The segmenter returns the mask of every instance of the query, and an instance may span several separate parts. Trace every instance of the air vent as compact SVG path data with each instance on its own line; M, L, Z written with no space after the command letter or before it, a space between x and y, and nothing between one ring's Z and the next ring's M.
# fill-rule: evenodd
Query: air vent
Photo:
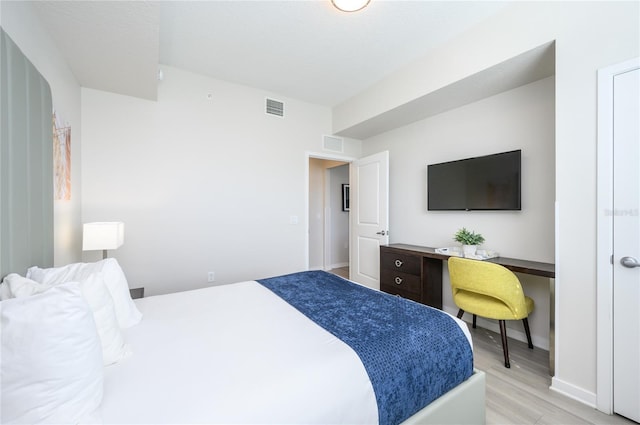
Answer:
M272 115L283 117L284 115L284 103L276 100L267 98L266 101L266 113Z
M343 153L343 139L339 137L324 135L323 138L323 149L329 151Z

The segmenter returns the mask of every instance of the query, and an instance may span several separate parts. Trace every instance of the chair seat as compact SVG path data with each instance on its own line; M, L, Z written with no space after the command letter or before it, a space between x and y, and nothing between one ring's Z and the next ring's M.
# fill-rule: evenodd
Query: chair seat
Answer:
M520 311L514 312L505 304L496 298L466 291L461 290L457 293L455 301L457 306L466 312L479 316L497 320L518 320L526 318L534 310L534 301L530 297L525 296L526 311Z

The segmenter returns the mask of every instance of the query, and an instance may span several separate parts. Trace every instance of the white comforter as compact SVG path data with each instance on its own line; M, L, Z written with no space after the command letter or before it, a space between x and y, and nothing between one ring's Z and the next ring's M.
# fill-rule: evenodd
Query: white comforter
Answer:
M141 423L150 424L173 423L315 423L322 424L351 423L374 424L379 420L373 389L361 361L350 347L311 321L273 293L256 282L243 282L235 284L135 300L144 317L140 324L125 331L125 339L131 345L132 356L105 369L104 397L101 412L104 423Z

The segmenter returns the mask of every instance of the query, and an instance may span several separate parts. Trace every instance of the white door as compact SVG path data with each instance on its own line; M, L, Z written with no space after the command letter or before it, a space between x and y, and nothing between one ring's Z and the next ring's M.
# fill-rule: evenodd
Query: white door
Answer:
M379 289L380 285L379 271L380 273L379 257L380 245L388 244L388 201L389 171L389 151L384 151L353 162L350 171L350 205L351 227L350 279L374 289Z
M614 181L613 196L613 321L614 325L613 346L613 411L640 423L640 215L640 69L614 75L613 98L613 177Z

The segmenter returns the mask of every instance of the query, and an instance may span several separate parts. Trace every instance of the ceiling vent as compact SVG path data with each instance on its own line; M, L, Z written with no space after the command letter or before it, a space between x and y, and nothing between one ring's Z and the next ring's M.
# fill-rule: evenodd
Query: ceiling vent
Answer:
M266 114L278 116L283 117L284 115L284 103L276 100L267 98L266 101Z
M327 135L323 135L323 149L329 151L343 153L344 148L343 147L343 138Z

